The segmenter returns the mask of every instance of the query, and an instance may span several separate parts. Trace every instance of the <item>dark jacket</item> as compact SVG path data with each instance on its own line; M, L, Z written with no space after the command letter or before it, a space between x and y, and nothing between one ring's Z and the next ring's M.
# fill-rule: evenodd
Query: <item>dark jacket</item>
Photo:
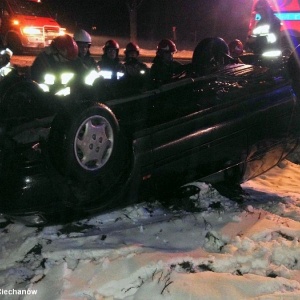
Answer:
M112 60L107 57L105 53L104 55L103 53L101 61L98 61L97 65L100 67L100 71L110 71L113 73L113 77L115 77L117 73L118 72L125 73L125 68L123 64L119 61L119 58Z
M140 61L136 58L134 58L128 57L130 58L126 58L124 63L125 71L125 75L128 76L132 77L143 76L147 76L149 69L146 64Z
M177 79L182 75L184 74L185 70L185 66L182 64L176 61L172 60L172 61L168 63L164 62L160 56L156 56L153 61L153 63L150 70L150 78L157 83L162 84L170 82Z
M30 75L32 79L38 82L44 82L44 75L47 73L52 73L56 74L64 72L72 72L76 74L82 74L88 71L79 58L73 61L62 62L55 59L56 54L51 50L51 46L38 54L33 63L30 69Z
M80 56L79 54L79 57L82 61L85 66L89 69L98 70L99 68L99 67L95 59L94 59L91 55L89 51L85 56Z

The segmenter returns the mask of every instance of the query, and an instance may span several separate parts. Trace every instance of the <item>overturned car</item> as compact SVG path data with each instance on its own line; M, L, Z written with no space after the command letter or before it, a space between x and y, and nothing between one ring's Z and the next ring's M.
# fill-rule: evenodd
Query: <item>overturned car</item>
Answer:
M0 82L0 213L11 218L19 218L31 224L43 224L54 219L62 221L80 217L107 209L157 197L168 197L171 190L194 180L222 179L237 183L241 183L263 173L273 167L296 147L299 141L300 123L300 106L284 61L275 69L232 62L212 56L207 62L214 66L201 65L201 52L208 49L201 44L194 53L192 69L181 78L167 84L126 89L127 81L122 79L113 81L98 77L93 85L72 84L67 79L59 90L53 85L48 88L20 75L13 68Z

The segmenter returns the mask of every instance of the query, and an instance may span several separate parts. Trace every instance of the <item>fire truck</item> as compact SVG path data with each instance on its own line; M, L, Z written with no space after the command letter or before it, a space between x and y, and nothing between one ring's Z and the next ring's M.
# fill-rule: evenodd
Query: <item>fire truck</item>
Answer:
M64 34L64 31L51 15L44 5L40 0L0 0L0 35L2 46L10 48L15 54L20 54L26 50L43 48L51 43L54 38L59 35Z
M269 4L273 10L275 15L281 20L281 49L283 54L286 55L290 54L293 49L300 43L300 0L268 0ZM260 19L260 15L255 12L254 8L258 0L254 0L252 10L249 28L248 36L252 34L255 27L257 23Z

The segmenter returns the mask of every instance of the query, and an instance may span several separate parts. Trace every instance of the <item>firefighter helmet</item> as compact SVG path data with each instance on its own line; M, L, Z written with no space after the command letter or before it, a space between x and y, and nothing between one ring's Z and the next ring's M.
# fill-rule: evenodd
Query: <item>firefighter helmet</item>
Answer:
M138 56L139 54L139 46L136 44L132 42L131 42L127 44L124 52L125 54L125 55L129 52L133 51L137 52Z
M169 39L164 39L160 41L157 47L157 51L171 52L172 53L177 52L177 49L175 43Z
M228 45L230 53L231 56L236 57L241 55L242 53L243 55L243 43L238 39L234 39L236 40L231 41Z
M75 41L70 35L67 34L56 37L55 40L54 38L51 44L57 51L60 55L68 60L75 60L78 56L78 47Z
M82 29L78 29L80 30L75 31L74 36L74 40L77 42L86 43L91 44L91 37L89 33Z
M108 49L115 49L117 52L118 55L119 49L119 45L117 41L115 40L108 40L103 47L104 54L105 53L106 53Z

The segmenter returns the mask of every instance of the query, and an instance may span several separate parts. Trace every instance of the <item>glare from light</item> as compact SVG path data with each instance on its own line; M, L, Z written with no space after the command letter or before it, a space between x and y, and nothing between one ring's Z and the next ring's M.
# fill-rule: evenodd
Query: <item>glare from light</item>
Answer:
M15 19L13 21L12 19L12 24L15 25L19 25L20 21L19 23L19 20Z
M92 70L85 78L85 84L89 85L93 85L94 81L101 76L99 71L98 73L96 70Z
M38 84L41 89L45 92L49 92L50 90L49 86L46 84Z
M258 35L265 35L269 34L270 29L270 25L264 25L256 27L253 31L253 34Z
M61 84L65 85L66 84L73 78L75 74L73 73L62 73L61 76Z
M42 29L34 27L24 27L23 29L23 33L27 35L41 35L42 33Z
M55 79L55 75L51 74L45 74L44 77L44 83L48 85L54 85L55 81L56 77Z
M107 71L103 70L102 72L101 70L99 75L103 77L105 79L111 79L112 77L112 72L111 71Z
M60 96L65 96L70 95L71 91L70 87L66 87L62 89L55 93L55 95Z
M124 76L124 73L120 72L117 72L117 79L119 79Z
M66 33L66 28L60 28L59 31L59 35L65 35Z
M12 70L10 66L10 63L8 63L8 64L0 69L0 76L4 77L4 76L8 75L11 71Z
M277 38L275 34L273 33L271 33L267 35L267 39L268 43L275 43L277 40Z
M274 50L270 51L267 51L262 54L263 57L278 57L282 55L282 52L279 50Z

